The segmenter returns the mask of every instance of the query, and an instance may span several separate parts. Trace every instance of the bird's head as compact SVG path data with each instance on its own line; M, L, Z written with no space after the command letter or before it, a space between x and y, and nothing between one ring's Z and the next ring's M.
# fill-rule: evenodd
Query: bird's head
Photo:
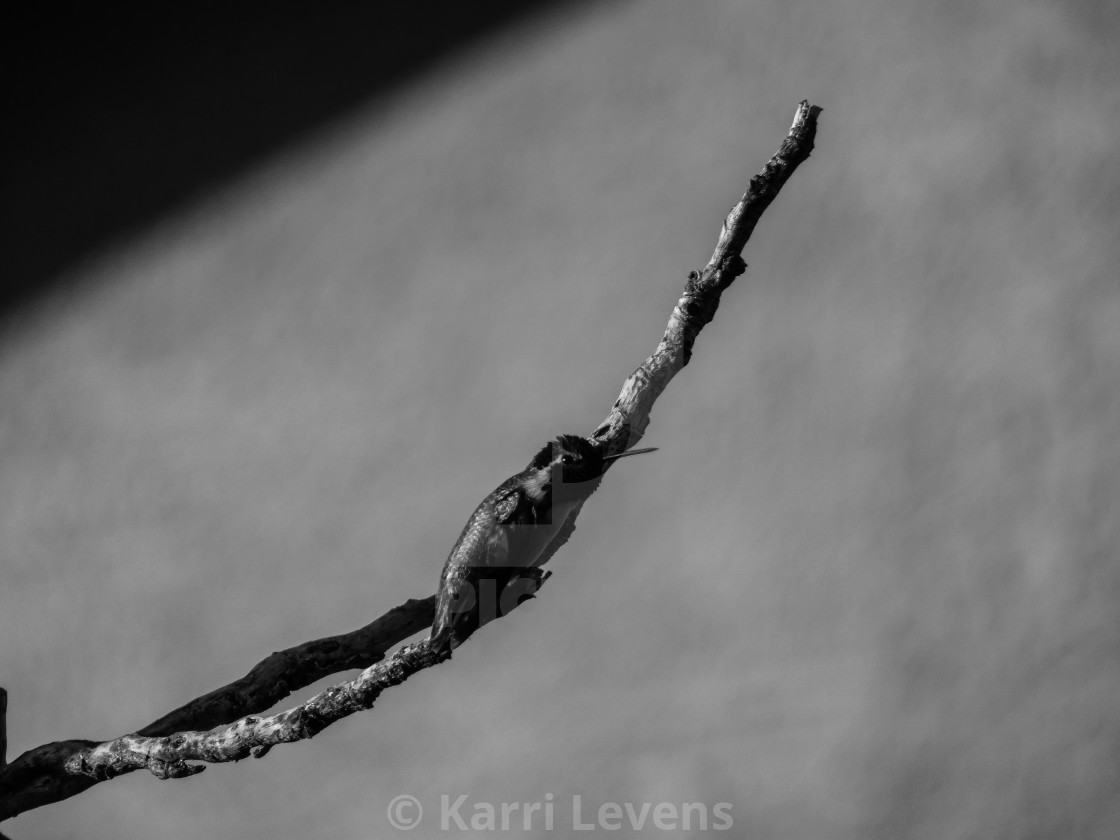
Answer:
M529 471L536 476L538 484L551 483L554 489L557 482L563 485L579 485L599 479L613 462L621 457L655 451L655 448L636 449L614 455L603 455L602 447L582 437L575 435L561 435L540 450L529 464Z

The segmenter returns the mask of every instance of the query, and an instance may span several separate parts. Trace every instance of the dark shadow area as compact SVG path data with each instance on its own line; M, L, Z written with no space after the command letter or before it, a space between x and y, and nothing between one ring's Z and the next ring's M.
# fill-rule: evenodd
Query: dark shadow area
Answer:
M286 10L276 4L266 12L229 9L219 13L187 6L150 13L110 13L102 7L75 13L48 6L56 18L9 23L7 37L13 48L6 59L5 124L0 312L5 315L58 286L60 274L100 246L154 220L328 120L369 99L387 93L482 37L549 9L575 8L580 0L499 0L483 4L366 4L361 12Z

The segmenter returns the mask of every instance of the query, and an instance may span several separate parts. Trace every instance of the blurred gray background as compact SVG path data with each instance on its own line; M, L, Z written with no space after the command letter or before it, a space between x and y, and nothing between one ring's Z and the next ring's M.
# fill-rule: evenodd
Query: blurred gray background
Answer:
M9 689L9 756L59 737L112 738L238 676L270 651L358 627L407 598L432 594L445 556L475 504L556 432L590 432L606 414L624 378L656 345L688 271L708 261L723 216L785 135L799 98L824 106L816 150L764 216L744 254L749 264L654 411L645 442L662 451L618 466L586 508L540 599L478 633L449 663L419 675L311 740L175 783L136 773L3 824L11 838L393 837L385 809L396 794L416 795L428 813L411 837L437 837L440 795L490 802L555 800L555 830L516 833L567 836L572 794L582 794L586 816L604 802L732 803L733 836L752 838L1115 838L1120 830L1120 328L1120 173L1114 148L1120 105L1117 14L1111 3L659 2L594 3L534 18L448 60L391 97L351 112L137 236L84 262L52 297L25 311L0 345L0 684Z

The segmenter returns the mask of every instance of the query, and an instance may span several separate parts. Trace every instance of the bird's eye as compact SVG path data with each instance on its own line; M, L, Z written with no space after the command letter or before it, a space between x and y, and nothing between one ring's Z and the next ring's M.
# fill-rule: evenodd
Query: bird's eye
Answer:
M568 455L563 455L561 458L561 463L567 465L573 463L573 459Z

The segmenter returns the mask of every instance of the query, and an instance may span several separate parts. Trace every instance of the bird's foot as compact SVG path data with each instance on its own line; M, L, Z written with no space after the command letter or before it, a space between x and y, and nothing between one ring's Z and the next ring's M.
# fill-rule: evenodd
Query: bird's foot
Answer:
M515 571L511 576L502 593L503 613L528 600L534 598L536 593L546 580L551 576L553 572L534 567L527 567Z
M552 575L552 571L547 571L538 567L528 567L517 571L514 575L512 579L522 578L534 581L538 587Z

